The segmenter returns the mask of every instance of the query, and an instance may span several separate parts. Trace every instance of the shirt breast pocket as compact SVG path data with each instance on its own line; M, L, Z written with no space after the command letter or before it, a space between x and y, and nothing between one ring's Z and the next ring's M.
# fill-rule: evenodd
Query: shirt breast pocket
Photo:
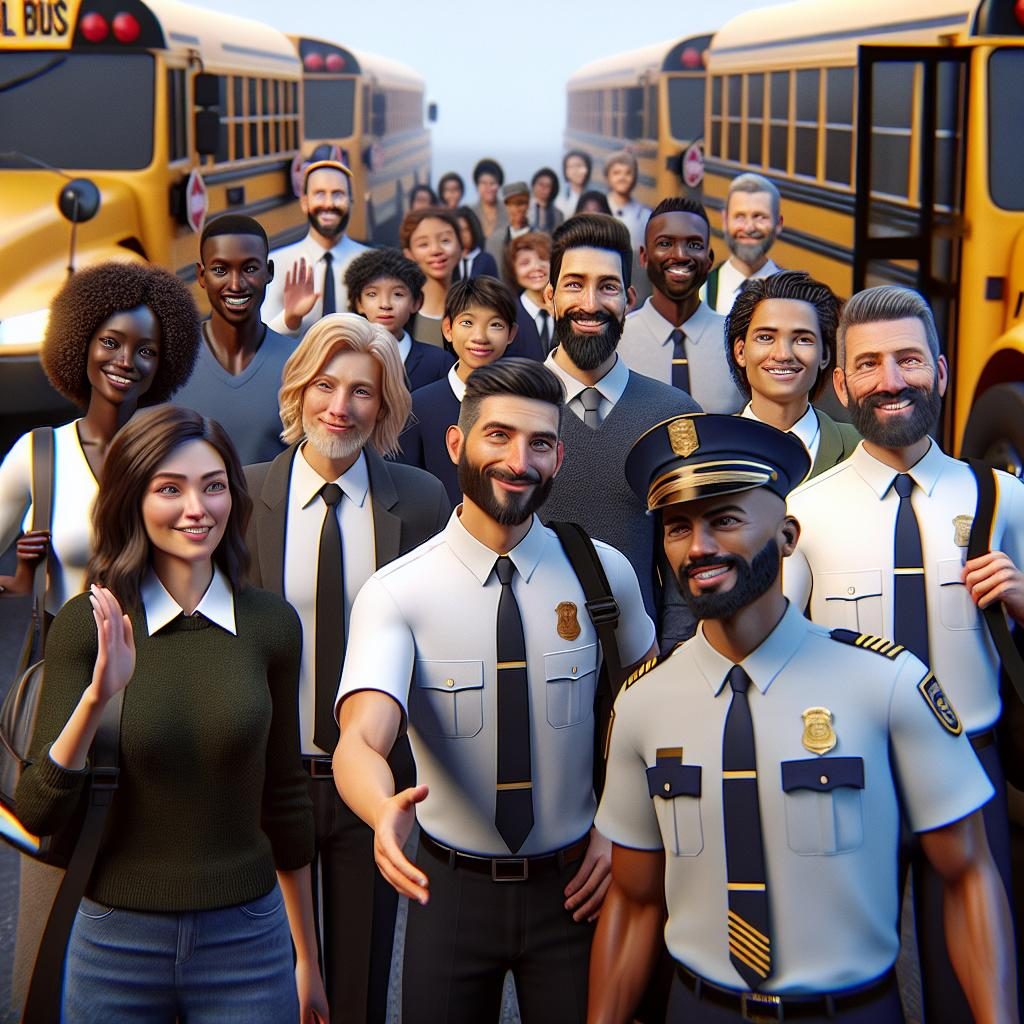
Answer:
M570 650L546 654L544 659L546 684L546 714L549 725L557 729L578 725L588 720L593 710L597 674L598 644L592 644Z
M937 564L940 615L943 626L949 629L960 630L980 629L982 622L981 616L968 591L961 581L963 567L960 558L940 560Z
M852 851L860 847L863 841L862 791L864 787L864 763L861 757L830 757L782 762L782 786L785 793L786 823L788 845L793 852L803 856L830 855Z
M666 763L660 761L646 770L649 792L653 801L665 847L675 856L690 857L699 855L703 848L703 837L700 804L702 771L701 766L676 763Z
M410 721L413 727L424 735L447 738L462 738L473 737L481 731L483 723L483 663L479 661L457 661L417 660L410 702Z
M871 570L821 573L814 584L822 588L826 604L827 626L834 628L844 628L879 636L883 635L882 570Z

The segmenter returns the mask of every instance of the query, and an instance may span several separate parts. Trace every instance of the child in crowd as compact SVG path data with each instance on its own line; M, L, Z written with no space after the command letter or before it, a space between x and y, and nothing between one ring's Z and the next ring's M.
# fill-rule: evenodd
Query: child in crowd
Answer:
M462 252L458 220L449 209L433 207L409 212L403 220L400 229L400 245L405 256L416 263L425 276L423 288L423 300L411 329L420 341L443 348L445 343L440 323L444 314L446 297Z
M455 360L453 356L443 349L417 341L406 329L411 318L418 312L423 301L423 290L426 278L416 263L406 258L396 249L381 248L367 251L354 259L346 269L345 280L350 310L365 317L370 323L379 324L389 331L396 340L405 369L407 385L411 391L444 378Z

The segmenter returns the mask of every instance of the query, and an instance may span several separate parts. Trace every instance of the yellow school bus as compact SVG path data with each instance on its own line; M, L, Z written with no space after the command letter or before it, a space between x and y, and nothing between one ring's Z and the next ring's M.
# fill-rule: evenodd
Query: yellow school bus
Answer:
M912 0L895 6L888 0L858 0L858 4L803 0L736 16L715 34L708 56L705 201L717 230L728 184L740 172L755 171L774 181L782 196L785 228L771 255L782 266L807 270L843 296L876 283L894 282L916 287L931 300L952 372L944 410L943 437L949 451L985 457L1020 474L1024 458L1024 158L1024 6L1011 0Z
M436 120L436 106L425 106L425 81L412 70L396 62L310 37L292 37L303 67L304 123L303 156L310 157L324 146L338 147L340 157L353 172L352 190L353 202L349 232L354 238L397 244L398 227L407 207L407 197L414 184L430 182L431 166L430 134L425 124L425 113L431 121Z
M34 0L0 0L0 282L0 400L6 437L25 426L19 415L35 423L58 413L58 400L46 382L36 358L50 303L70 269L112 259L155 261L192 282L202 216L230 210L259 217L275 244L304 220L292 187L290 168L301 144L301 66L289 38L268 26L166 0ZM83 208L98 197L96 214L73 229L57 204L70 179L87 179L77 190Z
M652 208L664 197L688 193L700 199L700 183L691 188L681 181L683 155L695 143L699 143L704 134L705 64L711 36L701 35L665 42L591 63L575 72L567 83L567 120L564 140L565 150L576 149L589 153L594 164L594 181L600 181L605 160L612 152L626 148L636 156L639 167L634 199Z

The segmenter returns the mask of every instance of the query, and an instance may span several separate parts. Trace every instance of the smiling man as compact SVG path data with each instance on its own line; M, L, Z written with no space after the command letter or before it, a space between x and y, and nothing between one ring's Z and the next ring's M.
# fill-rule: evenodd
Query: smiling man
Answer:
M713 263L714 255L709 243L710 226L703 205L686 197L664 199L650 215L639 255L640 266L645 268L653 293L640 308L627 316L619 348L620 356L630 369L688 392L707 413L735 413L744 403L729 371L724 345L724 319L701 301L699 294Z
M998 473L998 499L987 554L965 562L970 524L977 513L978 489L970 467L943 453L928 432L936 423L949 375L929 305L916 291L896 286L879 286L854 295L843 308L838 327L838 365L833 374L836 391L864 439L847 461L807 483L790 497L790 510L804 525L800 545L785 574L786 594L816 622L888 638L916 653L944 683L997 793L983 808L988 839L1005 884L1009 887L1010 863L1005 782L993 731L1001 714L1000 667L980 610L999 601L1014 622L1024 623L1024 577L1019 568L1024 551L1024 484L1006 473ZM942 951L943 913L935 875L915 873L915 893L926 1015L929 1019L969 1021L968 1009Z
M474 371L467 380L458 423L447 431L464 498L443 533L371 578L358 597L339 698L341 731L334 776L344 799L375 831L376 862L393 887L418 903L410 908L404 963L402 1020L407 1024L478 1024L498 1021L505 971L512 970L523 1019L542 1024L582 1024L586 1011L586 977L592 931L588 924L600 910L607 882L607 842L593 830L594 700L602 654L581 585L557 537L535 517L561 465L562 388L553 374L532 359L503 359ZM655 637L632 570L622 554L598 542L597 552L620 610L615 637L624 664L650 654ZM383 756L407 729L421 785L398 790ZM416 819L421 829L415 864L401 850Z
M186 385L174 395L173 403L216 419L229 435L243 464L268 461L283 451L277 408L277 396L284 364L294 350L296 341L272 330L261 320L261 308L267 287L274 277L274 266L268 257L268 238L262 226L251 217L229 214L210 220L201 235L197 279L209 299L212 314L202 325L202 338L194 371Z

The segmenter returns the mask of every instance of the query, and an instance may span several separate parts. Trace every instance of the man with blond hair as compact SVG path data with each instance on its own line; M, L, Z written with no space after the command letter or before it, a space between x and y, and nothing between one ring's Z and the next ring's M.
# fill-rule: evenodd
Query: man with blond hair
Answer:
M430 538L446 524L451 509L443 486L427 472L383 460L398 450L398 438L412 408L397 343L386 329L354 314L334 314L315 323L285 365L279 400L283 440L291 446L273 461L245 468L254 507L246 539L252 556L251 582L285 597L298 612L304 636L299 689L300 742L316 816L318 856L314 863L324 976L333 1022L384 1022L397 896L375 871L372 832L342 803L332 783L331 758L339 734L332 710L346 647L349 615L357 593L373 572ZM410 786L414 770L404 737L391 751L391 769Z

